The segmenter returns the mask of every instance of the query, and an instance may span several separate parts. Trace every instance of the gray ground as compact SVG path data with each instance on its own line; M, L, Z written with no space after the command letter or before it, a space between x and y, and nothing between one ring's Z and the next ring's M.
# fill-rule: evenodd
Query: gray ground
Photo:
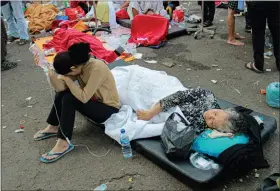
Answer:
M2 72L2 127L6 126L5 130L1 128L2 136L2 190L90 190L102 183L107 183L108 189L163 190L193 190L188 186L184 184L139 154L135 154L133 160L123 160L120 147L114 143L96 127L89 123L82 117L78 116L76 122L77 127L74 131L74 144L86 144L93 153L101 155L111 148L111 152L107 156L100 158L93 157L84 147L78 147L62 159L53 164L47 165L39 162L40 155L49 150L55 143L55 138L39 142L35 142L31 139L36 131L46 126L45 121L51 106L50 90L45 76L42 71L33 64L31 54L28 50L28 45L22 47L12 44L8 46L10 59L18 62L18 67L9 71ZM264 96L259 94L259 90L266 87L270 83L279 79L273 59L266 59L266 68L271 68L272 72L257 74L244 69L244 63L252 60L252 49L250 35L243 32L244 22L244 17L237 18L237 30L247 38L245 47L234 47L226 44L226 23L220 19L226 20L226 10L218 9L215 20L218 30L214 40L206 38L196 40L191 36L184 36L170 41L166 47L156 50L142 48L138 51L144 53L144 57L158 60L158 64L145 64L148 68L167 71L168 74L178 77L184 85L194 87L199 86L211 89L216 96L240 105L245 106L265 114L276 118L279 124L279 110L273 109L266 105ZM254 190L259 187L260 181L271 173L279 171L279 129L264 146L265 156L271 165L270 169L258 170L261 178L255 178L253 172L240 178L244 181L236 180L222 183L216 190ZM25 133L19 134L14 132L19 126L20 120L25 120ZM178 64L172 68L167 68L159 63L170 60ZM213 64L217 64L222 71L217 71ZM218 84L213 84L210 80L217 80ZM30 96L33 98L30 102L25 99ZM33 105L33 108L28 108L27 105ZM192 68L191 72L185 69ZM197 7L192 11L198 11ZM255 84L258 80L260 85ZM241 92L240 95L235 89ZM132 178L131 183L128 178Z

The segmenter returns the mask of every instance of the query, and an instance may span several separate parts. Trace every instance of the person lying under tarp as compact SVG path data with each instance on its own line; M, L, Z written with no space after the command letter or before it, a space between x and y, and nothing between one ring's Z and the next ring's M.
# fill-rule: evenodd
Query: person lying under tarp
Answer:
M137 115L138 119L147 120L151 120L153 117L174 107L179 106L186 120L186 130L193 130L198 137L188 140L189 142L194 144L192 149L217 158L217 160L231 170L237 170L244 171L256 168L264 168L269 166L263 155L260 134L262 122L258 117L254 117L249 115L252 111L242 107L230 108L225 110L220 108L214 95L211 91L199 88L195 88L177 92L160 100L158 103L149 110L138 110ZM214 139L218 137L233 137L235 140L225 139L222 142L218 140L218 144L224 142L226 147L219 147L218 149L215 140L211 147L212 138ZM185 140L183 135L179 136L180 131L176 137L180 137L175 142L182 144ZM176 149L180 150L183 148L175 147L178 145L172 145L173 151L173 155L177 160ZM162 137L163 143L167 143L163 135ZM189 155L187 149L184 158ZM213 130L203 131L208 128ZM209 139L205 139L205 137L209 137Z
M133 20L136 15L149 14L159 14L161 10L164 10L163 1L161 0L157 0L155 1L130 1L129 5L127 9L128 14L130 18L130 20Z
M110 63L116 60L119 55L121 55L122 52L106 50L100 40L90 34L84 33L81 32L71 28L59 28L54 30L54 34L52 40L42 45L46 49L55 48L56 52L60 52L65 51L72 45L76 43L82 42L87 43L89 44L91 49L90 53L94 56L99 59L105 60L106 62Z
M41 156L40 160L45 163L53 162L57 160L67 153L74 149L74 147L70 142L73 130L75 118L75 112L78 111L95 122L102 123L108 119L113 114L118 112L120 107L120 102L114 78L110 70L103 61L91 58L89 54L91 50L89 44L83 43L78 43L69 47L68 51L58 53L55 58L53 64L56 74L50 68L48 75L51 83L57 93L54 100L54 104L47 119L48 126L44 129L37 132L34 136L34 140L38 141L52 137L58 136L56 144L51 151ZM35 57L35 62L38 62L38 57ZM80 86L75 83L76 79Z

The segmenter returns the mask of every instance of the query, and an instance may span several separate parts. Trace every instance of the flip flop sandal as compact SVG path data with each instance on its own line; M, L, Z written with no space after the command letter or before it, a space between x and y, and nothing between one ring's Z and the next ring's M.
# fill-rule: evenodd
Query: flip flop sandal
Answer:
M10 36L8 38L8 42L10 42L10 43L15 41L16 40L20 39L18 37Z
M256 68L255 67L253 62L250 62L245 64L245 68L246 68L257 73L264 73L264 71L259 70Z
M38 135L41 135L36 138L34 138L35 141L39 141L53 137L56 137L57 135L57 133L53 133L43 132L39 132Z
M49 156L56 156L56 157L52 159L48 159L42 156L40 157L40 161L44 163L51 163L56 161L62 157L66 154L73 150L74 148L75 147L71 144L70 144L67 150L63 152L59 152L55 153L47 152L46 155Z

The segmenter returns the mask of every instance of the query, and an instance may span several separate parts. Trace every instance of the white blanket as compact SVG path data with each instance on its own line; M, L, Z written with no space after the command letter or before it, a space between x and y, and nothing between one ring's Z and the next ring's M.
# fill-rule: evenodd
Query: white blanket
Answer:
M131 65L133 66L117 67L112 70L116 83L122 106L119 113L112 115L105 123L105 133L115 140L119 142L120 136L120 131L122 128L126 130L126 132L131 140L156 136L161 134L164 124L169 115L175 111L181 113L179 107L173 108L165 113L163 112L156 116L150 121L146 121L138 120L135 111L141 109L145 110L149 109L163 98L176 92L182 90L186 90L186 89L177 78L168 75L164 72L151 70L137 65Z

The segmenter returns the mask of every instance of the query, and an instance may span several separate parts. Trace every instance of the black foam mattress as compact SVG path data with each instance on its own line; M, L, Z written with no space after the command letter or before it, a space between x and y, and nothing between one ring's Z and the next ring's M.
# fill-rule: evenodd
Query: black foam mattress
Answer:
M188 28L193 28L197 27L197 24L194 24L186 23L186 28L181 28L176 25L171 25L171 27L168 32L167 39L170 39L178 37L184 35L188 34L187 30L185 29ZM127 28L131 28L131 21L128 19L121 19L123 20L118 20L118 23L122 26Z
M143 154L147 157L152 161L171 173L180 176L180 179L183 179L183 181L193 181L197 183L207 184L214 181L219 178L222 174L224 168L221 164L218 169L206 170L201 170L193 167L189 160L183 161L172 161L167 158L165 154L159 136L154 138L150 138L146 139L135 140L131 142L133 148L137 151ZM264 127L261 132L261 136L264 143L266 141L269 139L270 135L274 133L277 128L277 123L275 118L267 116L257 112L252 112L251 115L257 115L263 117L264 123ZM219 105L223 108L228 108L238 106L222 99L218 99ZM121 60L115 62L108 65L110 69L119 66L126 66L129 64Z

